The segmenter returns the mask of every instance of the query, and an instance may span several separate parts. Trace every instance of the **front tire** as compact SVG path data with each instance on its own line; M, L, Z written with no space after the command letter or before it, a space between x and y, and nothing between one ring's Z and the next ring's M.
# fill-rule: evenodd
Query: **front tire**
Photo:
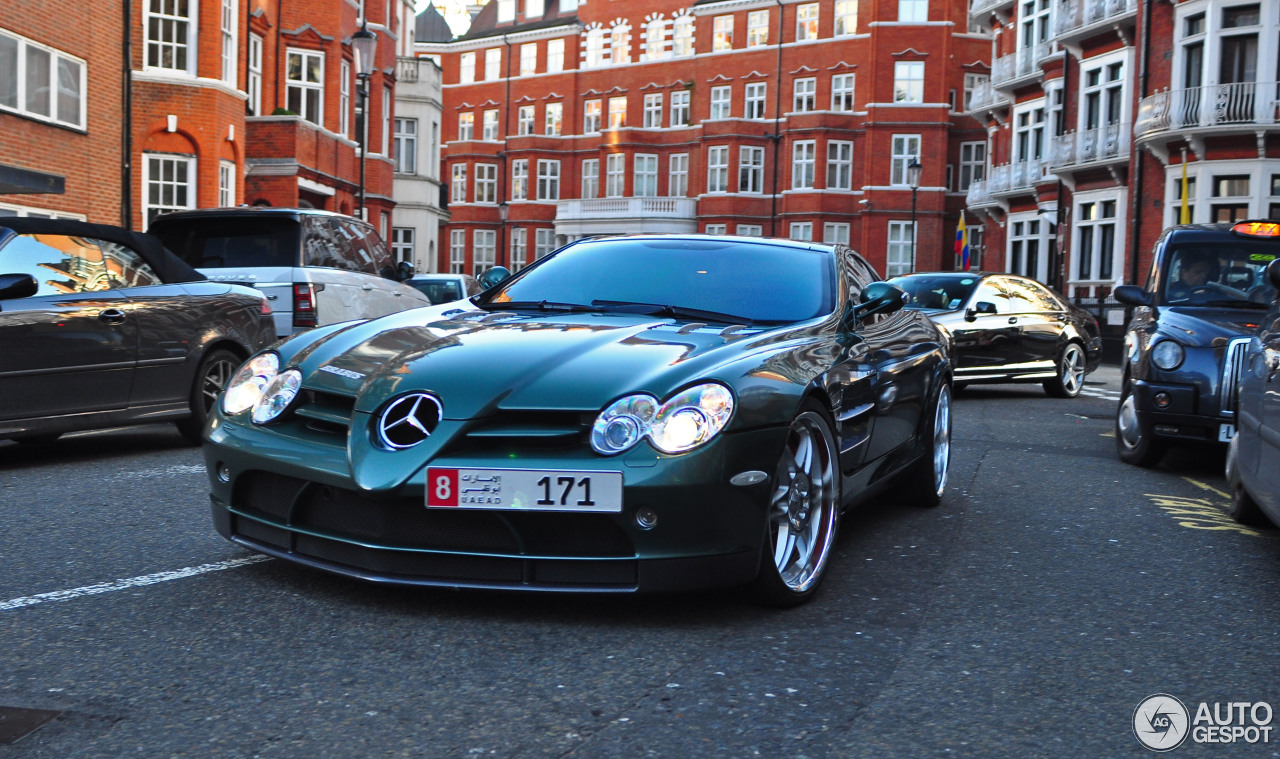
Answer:
M1151 435L1143 431L1143 424L1135 403L1131 383L1126 380L1123 386L1121 400L1117 410L1115 433L1118 457L1125 463L1146 468L1155 466L1163 458L1166 448L1165 443L1153 439Z
M951 421L951 387L943 382L934 403L932 424L924 431L928 438L925 452L919 461L910 467L900 479L903 500L914 505L929 508L938 506L942 501L948 478L950 457Z
M1238 469L1239 461L1238 457L1239 433L1229 442L1226 460L1225 474L1231 493L1231 498L1228 508L1229 515L1239 524L1256 527L1270 527L1271 522L1257 503L1244 488Z
M1086 372L1086 361L1083 348L1079 343L1071 342L1064 346L1058 358L1057 367L1057 374L1054 378L1043 383L1043 387L1049 396L1059 398L1073 398L1079 395L1083 385Z
M813 596L826 573L837 532L841 502L841 478L830 414L815 402L807 400L792 423L771 483L765 541L762 548L761 567L752 587L753 597L762 604L778 607L794 607L806 602Z
M197 444L201 442L204 426L220 393L233 376L242 360L234 353L225 349L215 349L204 357L196 374L190 398L191 413L189 417L176 423L179 432L190 443Z

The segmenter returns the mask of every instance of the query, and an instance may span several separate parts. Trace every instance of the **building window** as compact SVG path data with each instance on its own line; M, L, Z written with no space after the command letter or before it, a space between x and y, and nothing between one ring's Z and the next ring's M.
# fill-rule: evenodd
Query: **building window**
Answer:
M623 128L626 124L627 102L627 97L614 97L609 99L608 104L608 121L610 129Z
M768 45L769 10L762 10L749 12L747 18L747 43L747 48Z
M1051 5L1050 0L1025 0L1019 4L1018 14L1020 23L1019 35L1017 41L1019 50L1029 50L1048 41L1050 33Z
M523 201L528 199L529 179L529 164L528 159L514 159L511 164L512 169L511 184L511 201Z
M1037 105L1032 105L1014 114L1013 163L1038 162L1042 159L1045 139L1045 128L1046 116L1042 101Z
M738 224L736 228L736 234L740 236L744 236L759 237L763 236L763 226L755 224Z
M792 222L789 228L789 235L790 239L800 241L813 241L813 224L810 222Z
M350 136L351 88L352 75L350 61L343 60L340 64L339 99L339 133L344 136Z
M497 203L497 164L476 164L475 195L474 202L479 203Z
M511 239L509 259L510 267L513 273L517 272L525 266L527 262L527 229L523 227L516 227L511 230Z
M908 186L908 179L907 166L920 155L920 135L893 135L891 143L891 173L890 182L892 186L903 187Z
M656 197L658 193L657 183L658 179L658 156L654 154L635 154L634 159L634 172L633 197Z
M664 58L666 50L665 41L667 21L661 18L654 18L649 21L645 28L645 37L644 60L658 60Z
M1075 246L1076 277L1078 281L1102 281L1111 282L1115 280L1119 205L1118 198L1100 198L1083 201L1077 196L1077 220L1074 232Z
M729 146L713 146L708 149L708 158L707 193L723 193L728 191L729 151Z
M605 31L600 27L586 32L585 52L583 64L585 68L597 68L604 65L604 39Z
M670 117L670 126L674 127L681 126L688 126L690 117L690 94L688 90L679 90L681 91L672 92L670 106L671 110Z
M195 61L191 51L194 46L196 26L192 17L196 5L185 0L148 0L144 19L146 39L146 67L190 74L194 73Z
M520 58L519 71L521 76L528 76L536 73L537 47L537 43L527 43L520 46Z
M560 161L540 159L538 163L538 200L558 200L560 196Z
M466 249L466 229L455 229L450 231L450 273L460 274L464 272Z
M516 12L516 0L494 0L497 7L497 16L496 20L500 23L507 23L515 20Z
M485 66L484 77L485 81L492 81L501 78L501 54L502 52L500 48L491 48L485 51Z
M561 134L562 130L563 103L549 103L546 107L544 122L544 134L551 136L557 136Z
M463 84L473 83L475 80L475 66L476 60L474 52L467 52L460 55L459 64L459 82Z
M972 110L972 106L974 94L980 89L985 88L989 83L989 77L986 75L965 73L964 77L963 104L963 111L967 112Z
M744 117L748 119L765 119L766 109L767 85L763 81L745 84L744 109Z
M451 173L450 196L452 202L463 203L467 202L467 168L466 164L460 163L452 164Z
M392 96L390 87L384 87L382 94L382 121L380 139L381 143L381 147L380 151L381 155L386 156L390 154L392 134L392 120L393 116L392 105Z
M222 0L220 19L221 65L221 80L233 87L237 87L238 27L237 23L238 9L238 0Z
M262 70L263 40L261 36L250 33L248 44L247 77L246 83L248 98L247 105L250 115L261 115L262 105ZM344 72L349 72L349 64L345 63ZM349 78L349 73L345 73L344 78ZM345 129L342 134L346 134Z
M547 73L557 73L563 71L564 57L565 39L550 39L547 44Z
M482 141L498 141L498 109L488 109L483 112L482 133Z
M739 174L738 191L744 193L758 194L763 192L763 184L765 153L764 147L749 147L745 146L739 148Z
M1078 126L1079 131L1092 133L1081 136L1078 149L1084 149L1083 159L1089 160L1106 155L1114 155L1119 151L1120 131L1117 127L1125 120L1125 84L1124 61L1114 61L1082 70L1081 107L1081 120ZM1107 145L1108 137L1113 144ZM1101 129L1102 133L1093 131Z
M798 112L814 111L816 107L816 78L795 79L793 86L793 111Z
M967 227L969 254L969 270L978 271L982 269L982 257L984 234L984 227L980 226ZM955 254L955 270L964 270L963 253Z
M478 277L495 265L496 251L496 230L476 229L473 234L473 275Z
M681 15L674 18L673 26L673 39L672 54L676 57L684 57L693 55L695 51L694 46L694 18L690 15Z
M539 259L551 253L554 249L554 230L546 228L535 229L535 258Z
M726 51L733 49L733 26L734 18L730 15L718 16L713 19L713 52Z
M418 123L416 119L396 118L395 123L394 148L394 165L396 173L409 174L416 174L417 140L417 129Z
M823 230L823 237L822 242L832 244L849 245L850 224L846 223L829 223L824 223Z
M834 35L838 37L856 34L858 0L836 0L834 10L835 28Z
M474 123L474 114L469 112L459 114L458 140L463 141L468 141L473 139Z
M1251 195L1250 191L1251 177L1247 175L1214 175L1211 182L1210 222L1233 222L1249 218Z
M597 99L585 101L583 134L595 134L600 132L601 125L602 105L602 101Z
M610 48L611 62L616 65L630 63L630 27L623 23L612 28L610 36Z
M287 53L287 109L315 124L323 125L324 54L318 52L289 49Z
M841 112L854 112L855 74L845 74L833 75L831 82L831 110Z
M1010 231L1008 239L1009 251L1005 270L1044 282L1047 273L1056 226L1042 220L1036 212L1019 214L1011 214L1007 225Z
M827 146L827 156L826 189L831 190L841 190L848 191L852 190L853 143L849 141L828 141Z
M583 159L581 167L581 197L584 199L593 199L598 197L599 193L599 159Z
M414 229L409 227L394 227L392 231L391 247L394 260L398 262L414 262Z
M797 6L796 15L796 41L818 40L819 24L819 3L808 3Z
M196 158L187 156L144 154L144 193L143 212L148 226L161 213L196 208L194 180L196 173Z
M236 183L235 178L235 162L220 159L219 166L218 205L222 207L235 206Z
M928 0L899 0L898 21L904 23L921 23L928 21Z
M888 237L886 253L886 263L885 274L886 278L908 274L913 271L913 250L914 238L912 221L889 221L888 226Z
M606 176L605 197L620 197L624 196L625 180L625 154L619 153L613 153L606 156Z
M669 184L668 191L668 197L686 197L688 193L688 154L681 154L672 154L669 158L668 180Z
M730 118L731 112L731 86L718 86L711 88L710 99L710 119L714 120Z
M534 133L535 109L534 105L524 105L517 108L517 134L522 136L525 135L531 135Z
M12 36L0 29L0 109L9 110L41 120L81 128L85 126L86 66L84 62L24 38Z
M894 96L895 102L905 102L918 103L923 102L924 78L924 62L895 62L894 67L895 74L894 89Z
M796 141L793 145L792 177L791 189L795 190L814 189L815 178L816 142L812 140Z
M727 231L727 225L722 223L709 223L704 225L704 234L713 235L724 235Z
M983 180L985 176L986 150L986 143L981 141L975 142L965 142L960 144L960 176L958 190L962 192L967 191L973 182Z
M663 97L662 93L652 93L644 95L643 108L643 124L644 128L661 128L662 124Z

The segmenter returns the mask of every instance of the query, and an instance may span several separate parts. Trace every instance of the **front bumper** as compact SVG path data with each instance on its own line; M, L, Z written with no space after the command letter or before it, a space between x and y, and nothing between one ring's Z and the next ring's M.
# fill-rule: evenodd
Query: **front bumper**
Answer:
M1144 434L1176 441L1218 443L1223 425L1234 425L1234 416L1198 413L1203 404L1198 386L1135 380L1132 384L1134 402ZM1167 397L1168 403L1162 408L1155 401L1158 394Z

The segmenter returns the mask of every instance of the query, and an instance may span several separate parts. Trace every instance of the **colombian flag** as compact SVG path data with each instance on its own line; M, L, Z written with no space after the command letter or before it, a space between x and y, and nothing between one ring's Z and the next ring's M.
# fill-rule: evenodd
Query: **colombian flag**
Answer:
M962 263L962 267L964 271L970 270L970 252L966 225L965 224L964 213L962 210L956 233L954 247L955 253Z

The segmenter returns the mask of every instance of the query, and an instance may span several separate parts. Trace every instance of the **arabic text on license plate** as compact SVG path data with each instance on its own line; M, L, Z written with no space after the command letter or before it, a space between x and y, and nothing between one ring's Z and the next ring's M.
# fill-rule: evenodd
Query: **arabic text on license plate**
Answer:
M623 475L619 472L549 470L449 468L431 467L427 473L427 507L539 511L596 512L621 512Z
M1220 425L1218 438L1219 442L1229 442L1236 435L1236 429L1234 424L1224 423Z

